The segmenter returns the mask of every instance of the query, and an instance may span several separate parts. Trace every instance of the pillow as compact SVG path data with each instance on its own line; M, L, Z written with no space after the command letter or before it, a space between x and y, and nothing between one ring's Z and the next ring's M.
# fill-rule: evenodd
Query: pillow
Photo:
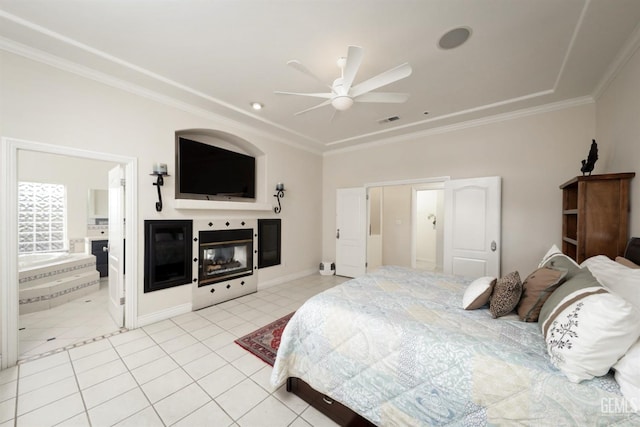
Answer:
M488 303L495 284L497 279L493 277L480 277L472 282L465 291L463 297L463 308L466 310L473 310L481 307Z
M615 371L615 378L619 385L622 393L629 402L632 408L636 411L640 411L640 340L635 343L617 363L613 367Z
M541 261L538 266L538 267L542 267L545 262L551 257L555 255L563 255L562 251L554 244L547 252L543 257Z
M620 263L612 260L605 256L600 255L589 258L582 263L604 287L613 293L618 295L635 306L640 311L640 270L627 267Z
M514 310L520 299L522 292L522 283L518 272L515 271L502 277L496 281L490 300L490 307L489 309L494 319L508 314Z
M626 267L634 269L640 269L640 265L638 265L631 261L626 258L619 256L615 257L615 261L625 266Z
M606 287L609 287L620 279L622 275L630 270L629 268L612 260L604 255L598 255L585 259L580 265L581 268L588 268L591 273L600 283Z
M551 294L564 280L567 273L567 269L555 269L548 267L541 267L529 275L523 283L522 296L517 306L517 310L520 320L527 322L537 322L539 314L543 304Z
M560 253L558 254L554 254L547 258L539 267L548 267L558 269L558 268L567 270L566 280L567 280L571 277L576 273L580 271L581 266L576 263L573 259L564 254Z
M615 363L625 354L627 350L640 336L640 329L637 325L640 321L640 313L630 304L620 297L607 291L593 276L588 269L582 269L554 291L544 304L540 312L539 321L546 342L547 350L553 364L564 373L571 382L577 382L606 374Z

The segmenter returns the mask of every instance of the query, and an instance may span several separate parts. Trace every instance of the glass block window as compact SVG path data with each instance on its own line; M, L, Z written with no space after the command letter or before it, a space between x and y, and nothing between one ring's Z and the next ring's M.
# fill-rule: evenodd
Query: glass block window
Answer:
M66 193L64 185L27 182L18 182L18 231L19 253L57 251L66 249L65 241L66 231L65 227L66 207Z

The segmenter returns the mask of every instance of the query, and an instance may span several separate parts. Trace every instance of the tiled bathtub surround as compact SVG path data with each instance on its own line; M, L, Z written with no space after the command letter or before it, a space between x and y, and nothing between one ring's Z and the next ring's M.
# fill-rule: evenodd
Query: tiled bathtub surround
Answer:
M99 290L99 274L96 268L95 256L84 254L70 254L66 257L56 259L54 263L21 268L19 275L19 300L20 314L24 314L51 308Z

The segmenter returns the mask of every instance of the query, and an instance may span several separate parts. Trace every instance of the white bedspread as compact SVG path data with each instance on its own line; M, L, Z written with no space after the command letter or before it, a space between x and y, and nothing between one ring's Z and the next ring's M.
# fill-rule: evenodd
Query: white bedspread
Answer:
M543 426L576 425L640 425L640 415L630 413L612 374L578 384L571 383L551 364L537 323L523 323L514 314L494 320L485 308L468 312L461 308L462 295L469 280L396 267L385 267L372 274L347 282L311 298L295 314L284 331L271 379L274 385L280 385L289 377L298 377L320 392L332 397L378 425L390 426L479 425L538 425Z

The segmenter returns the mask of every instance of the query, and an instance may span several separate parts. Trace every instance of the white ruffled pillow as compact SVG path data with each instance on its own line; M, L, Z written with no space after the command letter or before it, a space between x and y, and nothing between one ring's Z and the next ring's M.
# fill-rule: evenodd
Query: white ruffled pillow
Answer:
M462 305L465 310L473 310L482 307L488 303L495 284L497 279L494 277L480 277L472 282L464 292Z
M619 385L622 393L629 402L632 408L636 411L640 411L640 340L635 343L617 363L613 367L615 371L615 378Z

